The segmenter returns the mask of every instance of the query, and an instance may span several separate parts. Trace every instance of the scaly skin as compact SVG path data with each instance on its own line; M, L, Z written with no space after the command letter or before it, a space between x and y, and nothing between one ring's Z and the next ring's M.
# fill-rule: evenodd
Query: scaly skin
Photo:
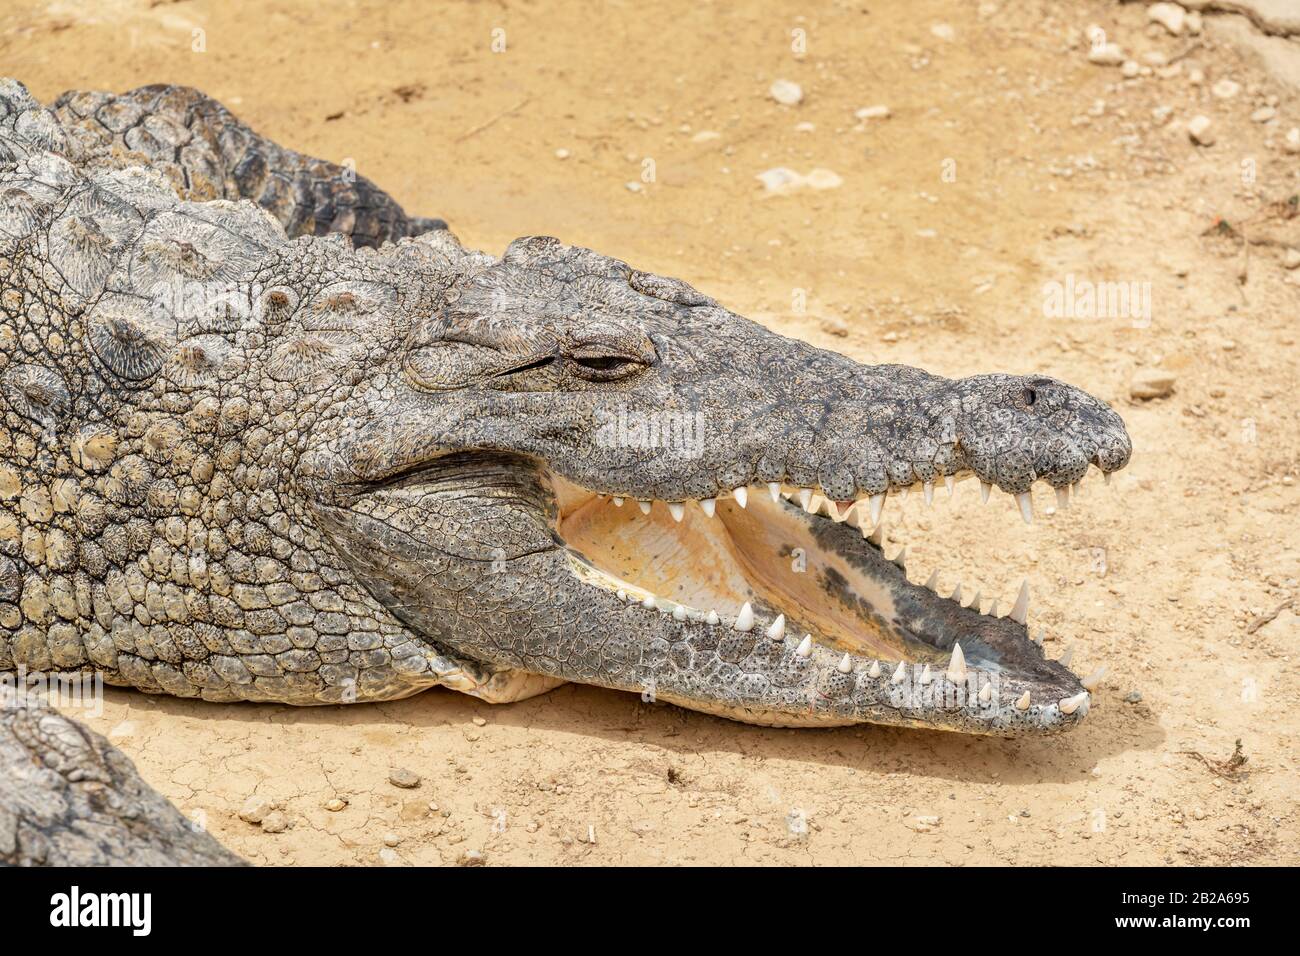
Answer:
M969 474L1015 495L1040 480L1066 490L1093 464L1106 474L1126 465L1131 446L1118 415L1084 392L1049 378L989 374L953 381L901 366L867 366L765 330L683 284L545 237L516 240L501 258L464 250L445 229L368 250L334 236L287 238L282 223L251 203L180 201L169 181L147 168L104 165L14 83L0 91L0 261L0 397L0 668L103 672L107 680L180 696L309 704L398 698L440 684L495 700L517 699L569 680L646 693L697 709L777 725L879 722L1008 735L1057 731L1083 718L1089 701L1077 678L1026 639L1023 606L1004 618L938 599L884 559L867 516L870 498ZM863 531L766 497L767 481L857 504ZM696 428L690 453L629 437L625 424L655 420ZM660 501L644 519L597 496ZM811 558L806 578L779 573L795 549ZM754 486L745 509L734 490Z
M16 694L11 686L0 687L0 865L89 866L230 866L242 863L141 780L131 761L102 738L45 706L31 694Z
M390 197L354 170L287 150L253 132L216 101L191 88L153 84L122 94L70 91L57 99L52 110L67 134L69 154L79 154L83 168L149 166L166 176L180 198L196 201L243 198L253 200L273 214L290 236L336 233L348 236L355 245L375 247L389 241L447 227L443 220L410 218Z

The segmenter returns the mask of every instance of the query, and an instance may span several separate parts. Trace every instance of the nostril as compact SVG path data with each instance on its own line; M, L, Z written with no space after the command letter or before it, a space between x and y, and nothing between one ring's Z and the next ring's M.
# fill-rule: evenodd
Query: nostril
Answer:
M1035 389L1031 387L1024 388L1023 396L1024 402L1026 406L1033 406L1037 399L1037 394Z

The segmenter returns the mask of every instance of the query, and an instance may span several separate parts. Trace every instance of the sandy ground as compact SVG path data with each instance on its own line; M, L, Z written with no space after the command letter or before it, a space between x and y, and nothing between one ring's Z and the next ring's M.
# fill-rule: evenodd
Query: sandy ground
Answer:
M778 3L542 4L276 1L261 5L115 0L13 4L0 13L2 67L48 100L67 88L123 89L158 81L198 85L284 144L339 161L348 158L416 213L444 216L467 244L499 252L515 235L548 233L686 280L773 328L869 361L913 363L942 374L1037 370L1068 379L1113 402L1126 418L1137 451L1109 489L1093 476L1074 510L1053 514L1049 495L1036 499L1040 521L1026 529L1005 495L983 508L970 482L928 512L914 498L892 512L891 539L909 544L909 572L1011 598L1027 574L1052 657L1072 646L1076 671L1110 668L1087 723L1063 739L1006 741L869 726L833 731L764 730L576 685L499 709L441 690L392 704L329 709L208 705L111 690L102 717L89 721L137 761L145 777L238 853L265 864L451 864L473 849L490 863L859 863L1176 864L1297 862L1296 578L1300 271L1283 267L1284 246L1300 246L1300 220L1274 204L1300 192L1300 156L1283 150L1286 131L1300 122L1300 93L1238 40L1245 21L1208 15L1201 37L1170 37L1138 4L902 1L801 4L793 17ZM1149 282L1151 319L1046 316L1044 283ZM1147 51L1182 60L1173 76L1137 75L1087 63L1087 27L1095 23L1144 65ZM832 169L840 187L764 199L755 175L775 166ZM255 792L283 805L289 828L275 835L238 819L238 809ZM1173 396L1144 403L1129 399L1130 378L1140 368L1163 368L1177 377ZM803 85L803 104L782 107L765 95L777 77ZM1198 113L1213 119L1214 146L1192 145L1186 123ZM1239 738L1247 761L1234 776L1215 772ZM1202 234L1221 216L1252 240ZM392 767L420 775L417 790L388 783ZM890 117L858 121L855 109L884 104ZM1250 113L1273 102L1277 119L1252 122ZM1226 99L1210 89L1226 78L1240 86Z

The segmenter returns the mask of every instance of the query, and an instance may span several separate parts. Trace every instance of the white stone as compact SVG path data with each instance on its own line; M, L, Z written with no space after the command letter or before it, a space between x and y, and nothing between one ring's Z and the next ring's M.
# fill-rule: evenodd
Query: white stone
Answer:
M1186 25L1187 13L1179 4L1164 2L1158 2L1148 7L1148 19L1153 22L1159 23L1171 34L1175 36L1181 35Z
M1129 78L1135 78L1139 75L1141 68L1137 61L1131 60L1125 60L1121 67L1121 72L1124 77Z
M855 117L861 120L882 119L890 117L891 113L890 108L886 105L881 104L868 107L864 107L855 111Z
M1300 249L1294 248L1286 248L1283 258L1283 267L1290 270L1300 268Z
M1289 130L1286 136L1282 147L1289 153L1300 153L1300 127L1294 127Z
M1215 135L1212 129L1212 121L1204 115L1197 115L1187 124L1187 132L1192 141L1203 146L1211 146L1215 141Z
M763 185L766 193L772 195L784 195L806 188L821 190L837 188L844 182L839 175L828 169L822 168L814 168L806 175L786 167L775 167L755 176Z
M1230 79L1225 78L1218 81L1212 86L1211 91L1214 96L1221 99L1230 99L1234 97L1239 93L1241 88L1240 84Z
M698 143L706 142L716 140L720 138L720 134L712 130L703 130L698 132L692 137L692 141Z
M938 38L947 41L951 41L955 39L955 32L952 26L946 23L936 23L931 26L931 34Z
M783 105L790 106L798 105L803 100L803 92L801 86L793 81L779 79L773 82L769 90L769 95L777 102Z
M1118 44L1112 43L1107 43L1103 45L1090 47L1087 59L1093 64L1107 66L1120 66L1126 58Z
M1165 397L1172 393L1177 378L1171 373L1159 368L1146 368L1137 370L1132 377L1130 384L1130 394L1133 399L1146 400Z
M1250 118L1253 122L1260 123L1264 123L1268 122L1276 117L1276 108L1269 106L1264 106L1251 113Z

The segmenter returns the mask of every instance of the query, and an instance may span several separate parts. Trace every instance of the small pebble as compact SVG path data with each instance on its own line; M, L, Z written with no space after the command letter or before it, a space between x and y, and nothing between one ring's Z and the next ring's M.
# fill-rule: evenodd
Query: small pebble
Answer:
M1276 117L1277 113L1276 108L1269 106L1264 106L1252 112L1250 116L1251 121L1258 123L1264 123L1268 122Z
M256 824L261 823L274 808L273 802L266 797L254 794L247 798L239 812L240 819L246 822Z
M1204 115L1198 115L1188 122L1187 128L1188 134L1192 141L1202 146L1211 146L1215 141L1215 136L1212 129L1212 121Z
M264 832L275 834L280 833L288 828L289 822L285 814L278 810L273 810L264 817L261 822L261 827Z
M1129 78L1135 78L1139 75L1141 68L1137 61L1131 60L1125 60L1121 67L1121 72L1124 77Z
M1294 248L1287 248L1284 253L1282 263L1284 267L1289 270L1300 268L1300 249Z
M1147 368L1136 371L1130 383L1130 396L1135 399L1146 400L1165 397L1172 393L1176 379L1172 373L1159 368Z
M474 849L468 849L461 854L458 860L458 865L468 867L485 865L486 860L482 852Z
M1107 43L1099 47L1091 47L1087 57L1088 61L1096 65L1111 66L1119 66L1127 59L1120 47L1114 43Z
M1211 91L1214 96L1221 99L1230 99L1234 97L1239 93L1241 88L1240 84L1230 79L1225 78L1218 81L1212 86Z
M890 108L886 105L881 104L862 108L855 111L855 117L861 120L882 119L890 117L891 113Z
M1172 35L1177 36L1181 35L1186 25L1187 17L1186 11L1176 3L1164 2L1151 4L1147 11L1149 21L1158 23L1162 26Z
M555 158L562 160L567 159L571 155L569 150L564 148L555 149Z
M477 716L472 719L474 725L478 727L482 727L486 726L487 720L481 717Z
M418 775L406 768L396 768L390 771L388 778L389 782L394 786L405 789L413 789L420 785L421 780Z
M1135 704L1140 702L1143 700L1143 696L1140 691L1134 690L1124 696L1124 702L1131 704Z
M333 798L325 803L325 809L331 812L339 812L346 808L348 802L339 798Z
M401 844L401 838L394 833L390 832L386 832L382 838L384 844L388 847L395 847Z
M783 105L790 106L798 105L803 99L803 91L799 84L783 79L775 80L769 89L769 95L777 102Z
M1289 153L1300 153L1300 127L1292 127L1287 134L1282 147Z

